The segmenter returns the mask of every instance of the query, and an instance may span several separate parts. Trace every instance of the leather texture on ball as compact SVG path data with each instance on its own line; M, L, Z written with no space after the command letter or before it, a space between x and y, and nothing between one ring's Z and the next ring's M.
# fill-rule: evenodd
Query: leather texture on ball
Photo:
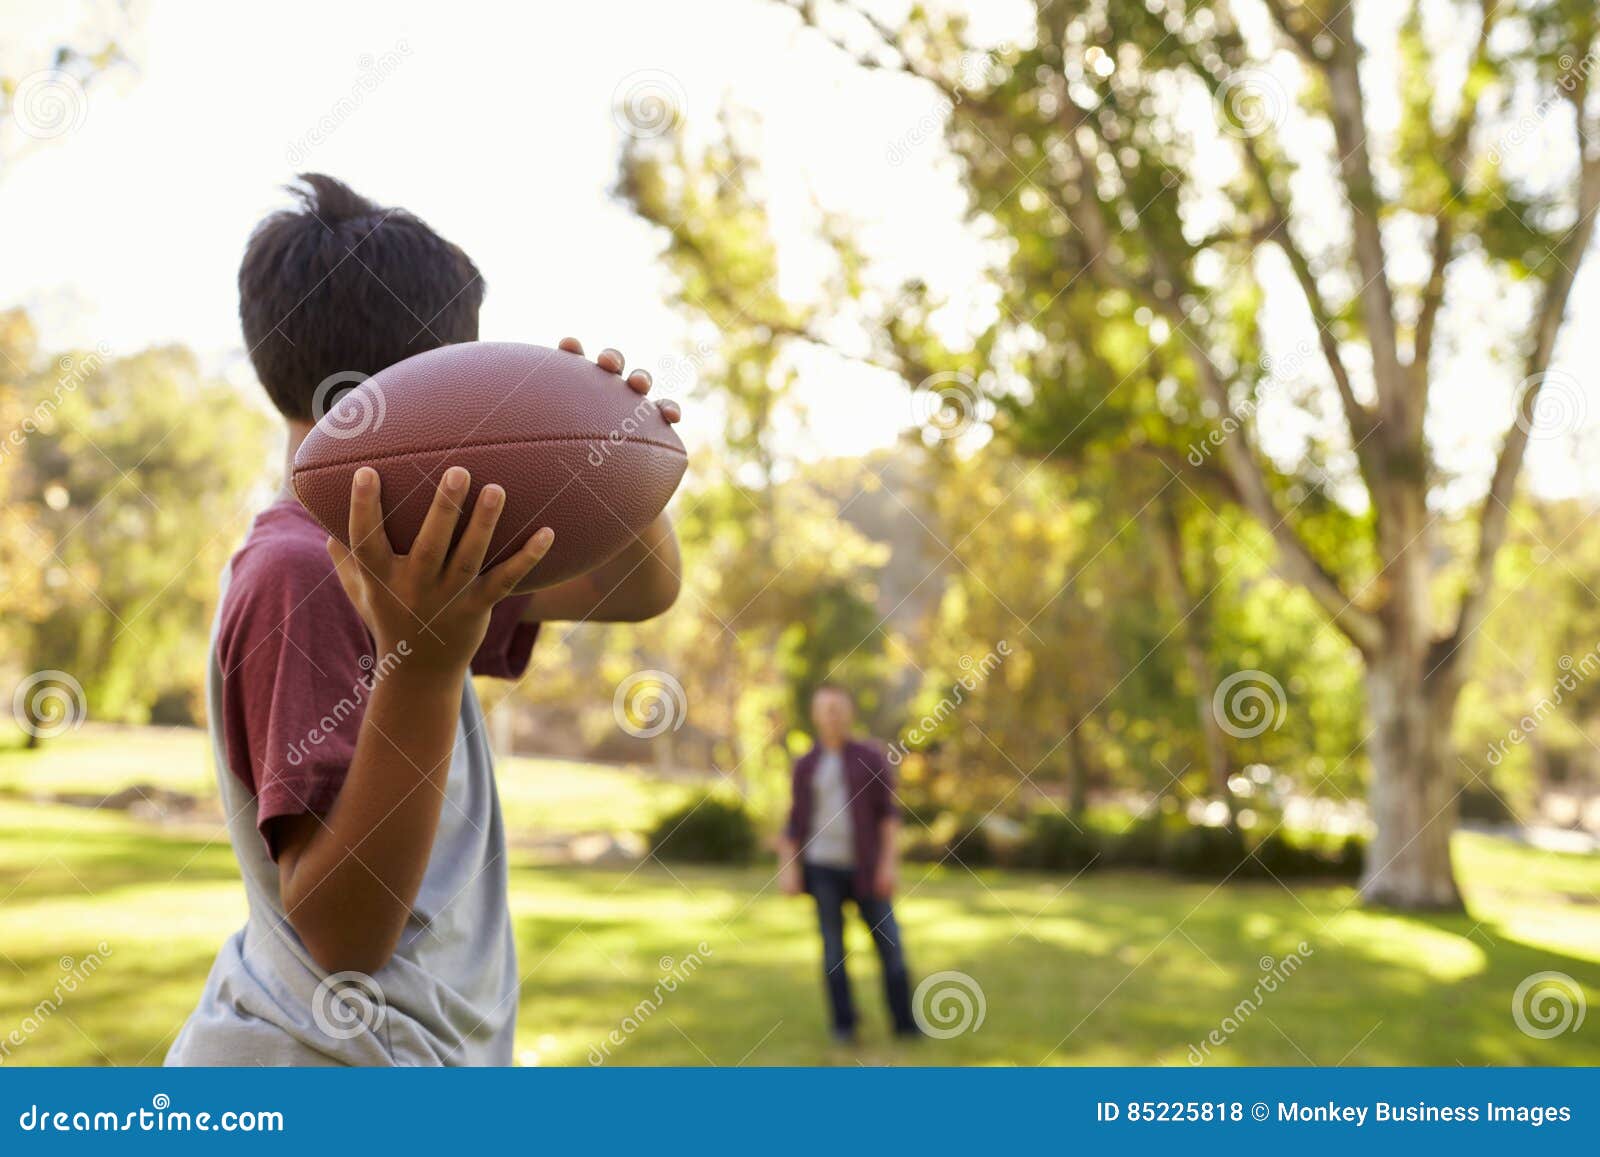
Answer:
M292 478L294 493L325 529L347 545L350 489L354 471L365 464L379 471L385 530L395 551L406 552L418 532L445 470L454 464L472 474L467 510L487 483L501 484L507 496L483 569L507 559L543 525L555 530L555 543L522 588L547 586L584 573L617 554L659 515L681 480L688 460L682 443L653 401L636 393L624 380L579 355L526 344L482 342L446 346L400 361L350 389L324 414L296 452Z

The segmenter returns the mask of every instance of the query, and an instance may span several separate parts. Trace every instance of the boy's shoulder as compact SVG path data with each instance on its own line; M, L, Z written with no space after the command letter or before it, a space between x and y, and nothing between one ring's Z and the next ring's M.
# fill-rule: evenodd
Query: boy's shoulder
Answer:
M231 559L220 611L220 633L223 644L242 630L254 632L304 620L364 633L358 613L345 594L326 546L327 534L298 502L284 498L258 514L244 542Z

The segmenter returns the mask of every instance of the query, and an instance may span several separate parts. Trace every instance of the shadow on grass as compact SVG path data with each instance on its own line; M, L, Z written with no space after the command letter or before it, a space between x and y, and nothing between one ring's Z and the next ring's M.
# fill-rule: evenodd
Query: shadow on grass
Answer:
M1512 1015L1512 994L1531 973L1562 971L1600 1000L1600 972L1591 961L1519 941L1468 917L1408 917L1349 908L1350 890L1326 887L1294 896L1272 885L1211 888L1153 878L1108 875L1072 889L1015 876L983 886L953 877L930 882L899 903L915 976L961 971L972 1008L981 997L983 1023L951 1037L907 1046L888 1042L876 959L858 925L852 931L850 969L864 1030L862 1046L843 1050L827 1043L817 942L808 904L765 897L745 905L763 881L759 874L691 874L680 882L644 869L621 886L596 872L595 888L645 905L700 904L704 919L524 918L517 923L524 967L524 1032L556 1038L547 1060L558 1063L703 1064L929 1063L934 1064L1574 1064L1600 1064L1600 1040L1573 1031L1542 1040L1523 1033ZM658 992L661 957L677 958L702 939L711 950L702 969L671 992ZM944 1005L952 1026L962 1019L958 996ZM612 1030L624 1041L604 1048Z

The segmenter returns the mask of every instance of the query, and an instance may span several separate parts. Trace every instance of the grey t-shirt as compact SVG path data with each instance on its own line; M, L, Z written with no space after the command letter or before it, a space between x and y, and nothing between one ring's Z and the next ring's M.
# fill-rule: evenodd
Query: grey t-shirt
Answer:
M813 829L806 844L803 857L805 862L825 866L846 868L853 867L855 859L853 822L850 810L850 795L841 752L824 749L819 756L813 779Z
M470 679L466 681L438 829L418 895L393 957L374 974L328 974L314 961L287 919L279 892L279 873L258 825L260 796L231 769L223 721L235 704L226 703L218 640L225 617L241 612L225 595L212 642L207 694L221 802L248 899L248 921L222 946L197 1006L170 1049L165 1064L205 1066L422 1065L511 1065L519 985L509 908L504 832L482 713ZM249 543L230 569L241 587L255 580L265 592L283 569L248 558ZM301 670L294 648L276 662ZM353 717L338 725L338 739L360 722ZM284 596L291 606L306 606L298 590ZM257 646L248 664L262 663L267 646ZM331 643L316 657L327 667ZM327 597L344 597L336 581ZM313 679L310 666L298 678Z

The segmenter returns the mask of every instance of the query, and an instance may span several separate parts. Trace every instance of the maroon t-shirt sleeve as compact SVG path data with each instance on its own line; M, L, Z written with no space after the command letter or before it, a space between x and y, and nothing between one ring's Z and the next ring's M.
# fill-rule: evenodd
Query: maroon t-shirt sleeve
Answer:
M332 804L348 772L374 679L405 660L403 655L378 656L366 627L343 591L316 525L299 526L297 512L256 528L245 548L236 556L219 623L217 654L222 676L223 733L230 770L252 790L258 803L257 824L272 851L270 821L284 816L325 812ZM471 668L475 674L511 678L525 671L538 626L519 621L528 599L516 597L497 606Z
M501 678L518 678L525 672L540 624L521 621L532 596L522 595L503 600L493 610L485 637L472 661L471 670L474 675Z
M225 742L230 768L256 795L259 828L268 836L268 824L277 817L328 810L342 784L355 747L375 659L372 641L356 610L345 595L323 545L262 532L258 526L254 540L236 557L219 624L217 656L221 671Z

